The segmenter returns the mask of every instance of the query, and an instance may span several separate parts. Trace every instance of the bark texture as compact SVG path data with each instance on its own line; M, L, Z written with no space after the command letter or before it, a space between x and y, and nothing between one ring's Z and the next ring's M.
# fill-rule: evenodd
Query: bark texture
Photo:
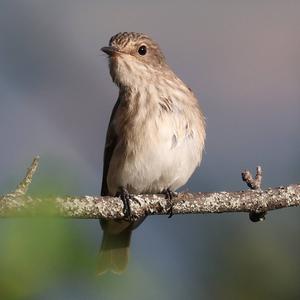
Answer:
M238 212L245 212L253 214L260 214L264 216L267 211L295 206L300 206L300 184L294 184L283 187L271 188L264 190L260 189L262 174L261 168L258 166L256 179L253 179L250 172L246 171L242 173L242 177L250 187L252 182L252 189L243 191L229 192L193 193L179 193L174 199L173 214L194 214L215 213ZM85 196L79 197L73 196L46 198L48 199L34 198L26 195L27 189L38 166L38 157L36 157L22 182L18 185L17 189L13 192L0 197L0 217L29 216L51 215L71 218L106 219L119 219L124 217L122 200L115 197ZM155 194L153 195L135 195L131 202L132 219L139 218L145 215L168 215L170 211L170 206L164 195Z

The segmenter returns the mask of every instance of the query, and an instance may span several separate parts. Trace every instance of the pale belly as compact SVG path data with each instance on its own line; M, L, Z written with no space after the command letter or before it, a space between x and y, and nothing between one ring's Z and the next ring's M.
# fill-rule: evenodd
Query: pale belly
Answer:
M120 187L124 187L131 193L137 194L142 193L158 193L168 188L174 191L185 184L201 161L202 151L203 146L200 140L196 134L192 137L175 138L173 132L161 129L152 134L146 131L141 135L139 131L141 139L136 145L128 143L127 149L121 141L116 147L113 154L108 172L107 182L109 191L111 195L116 194Z

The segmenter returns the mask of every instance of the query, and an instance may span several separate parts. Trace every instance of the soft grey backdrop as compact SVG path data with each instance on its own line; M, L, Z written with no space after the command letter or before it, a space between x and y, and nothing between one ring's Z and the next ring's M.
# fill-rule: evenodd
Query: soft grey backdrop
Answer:
M166 1L134 1L0 0L0 194L12 190L35 154L41 155L41 166L32 186L32 192L37 192L42 184L44 194L99 194L102 169L102 153L107 125L112 107L117 97L117 89L110 79L105 55L98 50L107 44L111 36L120 31L137 31L149 34L160 44L172 68L196 93L207 117L207 145L202 165L183 189L197 191L235 190L245 188L240 178L240 170L261 164L264 171L263 187L300 182L299 146L300 108L300 2L289 0L240 1L236 0ZM192 216L150 217L134 234L128 272L122 277L110 276L109 280L101 279L93 284L80 274L63 281L50 283L47 289L41 290L33 299L117 299L184 299L300 299L300 288L295 279L300 276L299 208L269 213L266 222L258 224L249 223L247 215ZM78 221L73 224L86 239L91 255L96 255L101 236L98 221Z

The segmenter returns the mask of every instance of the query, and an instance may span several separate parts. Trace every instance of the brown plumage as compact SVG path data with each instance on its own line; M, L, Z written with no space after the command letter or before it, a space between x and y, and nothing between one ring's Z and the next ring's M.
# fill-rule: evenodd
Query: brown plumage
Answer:
M201 161L205 138L205 120L196 98L193 93L175 74L168 66L164 56L157 43L145 34L123 32L111 37L108 47L103 47L102 51L108 54L110 73L113 80L119 88L119 96L113 110L107 132L104 161L102 188L101 194L113 196L125 188L131 194L151 193L160 193L168 189L173 191L185 184ZM124 221L107 221L101 220L101 225L104 231L103 239L98 264L98 273L101 274L108 270L119 273L126 269L131 232L142 220L136 222Z

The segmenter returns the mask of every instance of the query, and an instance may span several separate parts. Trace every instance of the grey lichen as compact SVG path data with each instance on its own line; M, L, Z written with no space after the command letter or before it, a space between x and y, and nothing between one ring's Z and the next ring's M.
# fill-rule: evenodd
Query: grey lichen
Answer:
M46 198L48 199L33 198L25 194L38 165L38 158L35 158L25 177L14 192L0 197L0 217L21 216L52 215L70 218L102 219L120 219L124 217L122 200L116 197L103 197L93 196L71 197L73 196ZM212 213L243 212L254 213L261 217L267 211L288 207L296 206L300 206L300 184L296 184L285 187L271 188L264 190L259 189L231 192L193 193L178 193L177 197L174 199L173 214L197 214ZM150 195L134 195L134 199L130 200L131 206L132 218L136 219L146 215L169 215L169 205L164 195L158 194ZM261 177L261 169L259 169L255 180L247 175L250 181L257 180L256 185L260 187Z

